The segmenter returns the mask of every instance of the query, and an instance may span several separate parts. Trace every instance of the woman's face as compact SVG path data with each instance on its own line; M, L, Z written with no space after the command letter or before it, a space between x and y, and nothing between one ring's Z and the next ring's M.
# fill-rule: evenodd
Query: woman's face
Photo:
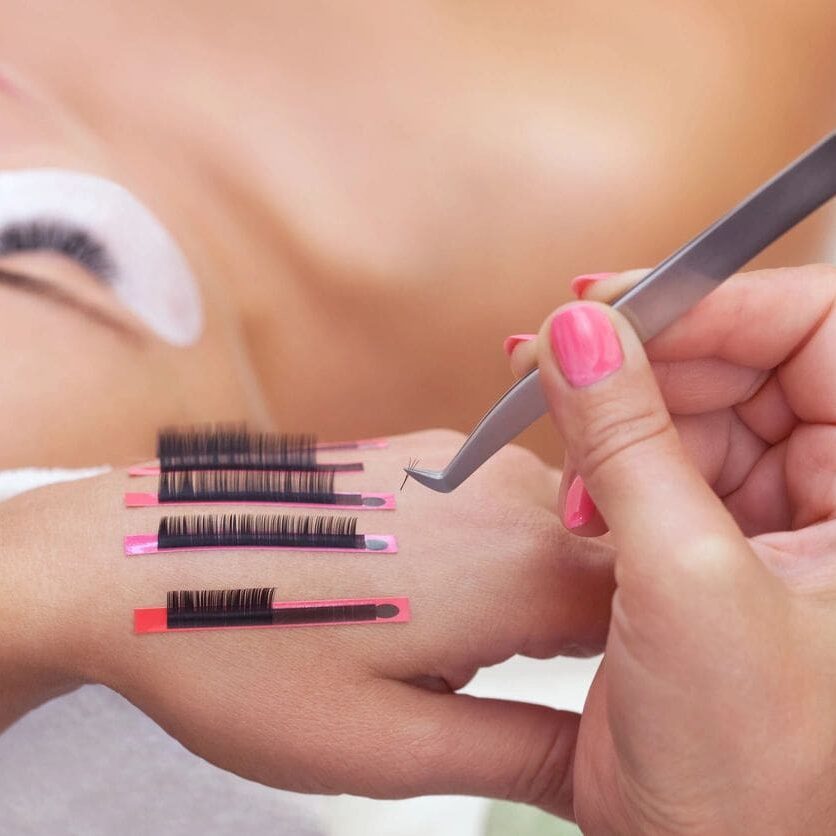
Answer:
M205 418L262 420L258 393L244 382L250 379L237 334L221 298L208 279L211 254L201 251L185 229L178 242L167 229L178 208L120 176L107 154L83 125L24 81L2 75L0 81L0 392L5 430L0 452L0 468L22 465L78 465L141 458L152 453L154 429L161 424Z
M185 254L201 296L204 326L196 342L172 343L165 294L187 300L184 283L143 261L150 251L135 235L141 257L130 262L132 280L109 287L67 257L38 256L38 268L134 324L147 339L142 343L33 293L1 285L14 365L0 382L0 394L25 421L29 449L7 445L16 459L34 456L99 460L90 438L114 456L147 449L153 426L167 419L245 417L260 407L237 381L257 379L271 418L281 429L318 432L324 437L379 435L436 425L468 430L510 381L500 346L505 335L534 329L549 310L567 299L571 275L652 265L819 137L827 112L819 91L832 89L834 51L826 36L832 3L820 0L793 17L729 15L705 5L660 14L659 4L522 4L438 2L401 6L352 0L340 4L245 2L246 10L194 0L86 0L80 3L44 0L10 7L0 38L2 58L30 70L78 116L72 120L42 101L7 88L0 96L0 170L51 166L103 176L128 188L161 220ZM765 255L759 266L815 259L820 220L813 218ZM524 439L540 452L557 457L552 433L544 422ZM54 406L61 404L71 438L55 436ZM70 337L74 351L55 352L52 342ZM35 270L32 252L14 256Z

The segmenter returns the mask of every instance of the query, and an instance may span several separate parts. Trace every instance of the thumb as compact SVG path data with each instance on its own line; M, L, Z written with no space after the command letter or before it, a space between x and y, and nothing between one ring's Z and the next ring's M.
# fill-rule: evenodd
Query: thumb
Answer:
M538 342L541 381L554 421L564 438L568 452L595 503L614 535L622 577L637 574L645 584L649 578L673 580L681 596L681 573L704 573L711 583L736 583L741 572L756 571L757 562L730 514L702 478L683 449L639 339L621 314L600 303L580 302L561 307L545 323Z

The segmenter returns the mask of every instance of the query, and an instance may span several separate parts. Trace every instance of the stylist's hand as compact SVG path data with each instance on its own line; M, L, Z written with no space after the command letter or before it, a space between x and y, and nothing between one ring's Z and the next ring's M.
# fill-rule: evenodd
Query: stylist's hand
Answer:
M604 660L589 695L580 724L572 772L575 817L587 833L824 833L836 827L836 520L836 271L812 267L737 276L649 345L665 397L635 333L621 316L601 303L579 302L560 308L544 325L537 342L542 381L555 423L566 442L569 459L610 531L616 551L616 588ZM677 411L687 450L668 411Z

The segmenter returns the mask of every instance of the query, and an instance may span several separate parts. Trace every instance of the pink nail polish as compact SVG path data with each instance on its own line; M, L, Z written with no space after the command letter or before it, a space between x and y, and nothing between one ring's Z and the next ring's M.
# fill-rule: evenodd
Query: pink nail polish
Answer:
M565 376L573 387L582 387L590 385L613 373L622 365L623 357L618 337L608 317L601 308L594 305L581 303L572 305L558 312L552 320L550 330L552 350Z
M564 512L564 523L568 529L574 529L586 524L592 519L596 511L596 507L580 476L576 476L571 483L566 494Z
M506 338L503 344L503 348L507 356L510 357L516 346L520 343L530 341L536 338L536 334L516 334L518 335L513 335Z
M599 272L601 273L584 274L574 277L570 283L570 288L572 292L576 297L581 298L588 287L596 282L603 280L615 275L615 272Z

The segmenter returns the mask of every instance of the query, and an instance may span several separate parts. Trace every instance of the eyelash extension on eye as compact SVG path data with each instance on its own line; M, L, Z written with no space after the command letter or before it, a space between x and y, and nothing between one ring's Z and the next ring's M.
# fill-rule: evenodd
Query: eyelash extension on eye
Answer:
M252 433L243 425L221 424L216 426L189 428L165 428L158 433L157 450L158 464L132 466L128 475L138 476L185 470L218 469L259 470L329 470L345 472L363 471L363 462L325 463L316 461L318 450L361 449L357 447L343 447L338 444L319 445L314 434ZM363 442L349 442L355 446Z
M163 504L193 503L202 504L225 503L286 504L308 506L328 506L335 509L356 510L387 510L395 508L394 495L381 493L338 493L334 491L334 471L179 471L160 474L157 494L128 492L123 496L126 507L145 507Z
M338 625L369 623L400 623L409 622L411 615L408 597L394 597L310 601L276 602L274 586L242 589L221 590L169 591L165 607L135 608L134 613L134 633L139 634L187 630L268 627L292 627Z
M44 219L10 223L0 229L0 255L8 255L25 252L48 251L67 256L75 261L100 278L110 281L116 273L116 267L105 246L86 230L78 226L57 220Z
M160 521L157 534L128 535L124 539L125 555L135 556L168 552L225 549L274 549L298 551L339 552L391 554L398 552L394 535L356 534L358 517L349 517L230 514L218 516L211 515L193 516L164 516Z

